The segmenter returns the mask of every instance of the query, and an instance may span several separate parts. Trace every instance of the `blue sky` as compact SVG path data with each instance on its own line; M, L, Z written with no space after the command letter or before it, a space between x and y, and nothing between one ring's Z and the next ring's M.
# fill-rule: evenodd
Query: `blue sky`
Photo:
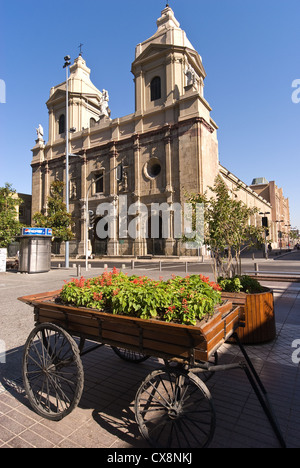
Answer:
M292 82L300 77L299 45L300 41L300 0L170 0L170 5L192 44L202 57L207 76L205 83L205 96L212 108L212 117L220 127L218 132L220 163L249 185L254 177L264 177L283 188L285 196L290 198L291 224L300 228L300 105L292 102ZM0 79L6 83L6 103L0 103L0 186L9 181L18 192L31 193L31 148L35 145L36 128L40 122L43 126L47 140L48 115L46 104L51 87L64 81L63 59L68 53L73 61L79 54L78 44L83 43L83 56L92 71L91 78L96 87L109 90L112 118L124 116L134 111L134 88L133 77L130 71L136 45L156 32L156 21L167 1L158 0L115 0L110 2L99 0L51 0L16 0L12 2L0 0Z

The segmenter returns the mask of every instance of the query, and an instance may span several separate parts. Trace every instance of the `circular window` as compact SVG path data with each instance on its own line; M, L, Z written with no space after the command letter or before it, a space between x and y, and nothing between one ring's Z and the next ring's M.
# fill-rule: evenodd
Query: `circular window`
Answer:
M159 160L155 158L153 158L147 163L146 170L147 175L151 178L156 178L161 172L161 164Z

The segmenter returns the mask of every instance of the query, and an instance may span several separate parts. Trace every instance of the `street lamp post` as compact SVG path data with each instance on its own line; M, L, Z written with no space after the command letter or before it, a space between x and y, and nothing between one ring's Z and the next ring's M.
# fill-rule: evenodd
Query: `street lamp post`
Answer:
M284 226L288 228L288 251L290 248L290 232L291 224L287 225Z
M285 221L283 220L277 220L274 222L279 223L279 229L278 233L280 241L280 252L281 254L282 246L282 233L280 224Z
M69 121L68 108L69 104L68 93L68 77L69 79L68 73L70 64L71 64L69 55L64 57L65 62L63 68L66 68L66 117L65 122L66 144L66 210L69 214ZM69 269L69 242L70 241L66 240L65 245L65 267Z
M265 229L265 249L264 256L267 260L268 258L267 241L267 234L268 222L268 218L265 216L271 213L269 212L260 212L259 214L263 216L264 218L262 220L262 225Z

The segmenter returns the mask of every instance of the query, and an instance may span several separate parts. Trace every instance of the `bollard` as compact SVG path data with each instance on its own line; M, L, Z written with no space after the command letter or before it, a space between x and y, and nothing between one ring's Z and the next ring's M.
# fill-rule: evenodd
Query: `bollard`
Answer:
M159 270L161 273L162 269L162 263L163 262L159 261Z
M122 264L122 270L125 270L126 266L125 264Z
M104 264L104 269L107 269L108 267L108 265L106 264Z
M59 268L61 268L61 264L59 262L58 267Z
M254 265L255 273L256 276L259 270L258 265L256 262Z
M188 262L186 262L185 265L185 272L188 273Z
M77 267L77 276L81 276L81 265L78 264Z
M72 264L73 269L77 268L76 267L76 264Z
M135 263L133 259L131 262L131 268L133 271L135 267Z

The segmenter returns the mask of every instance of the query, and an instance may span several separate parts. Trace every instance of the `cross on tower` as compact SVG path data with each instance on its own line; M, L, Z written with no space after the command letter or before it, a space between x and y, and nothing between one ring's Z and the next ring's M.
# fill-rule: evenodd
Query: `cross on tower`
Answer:
M82 46L85 44L80 43L79 47L77 47L81 50L80 51L79 55L82 56Z

